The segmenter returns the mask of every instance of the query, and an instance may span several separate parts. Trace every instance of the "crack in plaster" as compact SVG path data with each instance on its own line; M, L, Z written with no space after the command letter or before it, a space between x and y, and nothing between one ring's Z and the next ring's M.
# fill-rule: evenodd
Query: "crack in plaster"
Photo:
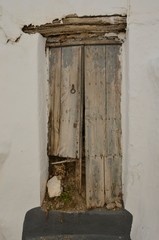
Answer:
M1 36L0 40L2 44L10 43L14 43L19 41L22 34L22 32L19 25L13 17L0 6L0 36Z

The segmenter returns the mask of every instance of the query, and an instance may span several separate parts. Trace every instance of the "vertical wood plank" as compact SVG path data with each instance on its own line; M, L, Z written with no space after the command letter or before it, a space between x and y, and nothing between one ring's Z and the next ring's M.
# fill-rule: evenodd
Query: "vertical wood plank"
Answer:
M80 92L81 88L80 84L81 84L81 47L62 47L62 51L61 84L61 108L60 129L60 133L59 152L59 156L74 158L79 158L79 136L80 116L80 102L81 94Z
M81 67L80 65L81 70L81 74L80 91L80 110L79 108L80 114L79 132L79 161L76 161L76 180L77 186L79 190L80 193L82 189L82 179L83 155L83 147L84 149L83 140L83 127L84 121L83 117L84 103L84 46L81 46Z
M106 114L107 118L106 131L107 140L106 144L107 152L107 156L105 164L105 192L106 202L108 203L114 200L114 198L120 195L122 190L121 187L122 186L121 179L121 147L120 143L121 139L121 123L120 106L121 82L120 61L119 63L120 45L107 45L106 48L106 93L107 99L106 97L107 110Z
M53 118L52 122L51 145L52 150L51 153L52 155L57 156L73 158L79 158L79 142L80 120L80 111L81 89L81 47L79 46L77 47L72 47L54 48L52 51L52 58L51 75L53 83L52 86L52 112Z
M53 155L58 156L59 140L60 134L59 136L60 128L60 122L61 106L60 101L61 89L60 91L61 85L61 48L51 48L50 51L50 99L50 120L51 124L50 129L50 140L49 155Z
M106 150L105 127L105 46L97 46L86 46L85 49L85 146L86 168L86 199L88 207L99 207L104 205L104 163L106 154Z
M85 96L85 146L86 168L86 197L88 207L98 207L103 206L105 202L108 203L114 201L115 197L119 196L122 190L121 175L121 146L120 144L121 134L120 97L121 79L119 55L120 51L120 46L116 45L98 45L94 46L85 46L84 58ZM74 46L75 47L52 48L50 53L51 103L51 126L50 155L73 158L79 158L80 160L77 164L77 171L78 179L80 179L81 173L82 149L82 133L83 109L82 95L83 89L82 78L83 72L81 64L81 47ZM73 93L70 92L73 87Z

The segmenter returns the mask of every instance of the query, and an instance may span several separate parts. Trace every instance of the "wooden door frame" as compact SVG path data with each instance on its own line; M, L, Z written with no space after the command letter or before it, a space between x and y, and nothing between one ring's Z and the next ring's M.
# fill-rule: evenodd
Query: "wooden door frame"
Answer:
M60 19L56 19L51 22L53 23L48 23L38 26L29 25L22 28L23 32L31 34L39 33L46 38L46 48L59 47L67 46L88 45L102 45L100 44L109 45L122 45L125 39L126 34L126 26L127 26L126 22L127 16L117 15L95 16L85 16L79 17L75 14L69 15L64 18ZM49 140L48 145L49 147Z
M78 17L76 14L72 14L65 17L61 19L56 19L51 22L53 23L48 23L37 26L31 25L26 25L22 28L23 32L31 34L39 33L46 38L46 47L58 46L67 45L90 44L97 44L97 42L102 44L114 44L123 43L127 25L126 22L127 16L118 15L92 16L82 16Z

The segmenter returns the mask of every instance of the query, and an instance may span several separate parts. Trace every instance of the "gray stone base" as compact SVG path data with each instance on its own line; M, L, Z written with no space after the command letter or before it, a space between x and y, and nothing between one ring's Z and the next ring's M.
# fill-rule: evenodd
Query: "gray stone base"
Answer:
M39 207L30 210L26 214L23 227L23 231L22 240L78 240L88 240L92 239L93 240L97 239L106 240L130 240L130 234L132 222L132 215L127 211L123 209L122 210L110 211L103 209L96 209L78 213L74 212L69 213L57 211L51 211L48 215Z

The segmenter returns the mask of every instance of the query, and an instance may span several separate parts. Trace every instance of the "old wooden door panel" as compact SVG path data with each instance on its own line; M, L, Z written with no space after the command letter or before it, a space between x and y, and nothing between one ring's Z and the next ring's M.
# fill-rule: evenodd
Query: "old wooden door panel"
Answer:
M82 137L83 117L82 112L83 104L85 105L84 121L85 123L85 148L86 170L86 198L88 207L98 207L102 206L106 203L112 202L115 198L121 194L121 148L120 144L121 132L120 99L121 78L119 57L120 53L120 45L88 45L83 47L80 46L56 48L51 48L50 55L51 101L51 126L50 155L73 158L77 158L81 160L82 156ZM77 175L80 183L81 170L80 161L77 162ZM84 75L85 84L81 83ZM83 90L85 94L83 103Z
M121 192L121 150L120 141L121 133L120 100L120 91L121 79L119 59L120 45L106 45L104 46L89 46L85 47L85 144L86 166L86 188L87 204L89 207L98 206L103 206L105 202L108 203L114 201L115 197L119 196Z
M60 134L59 136L60 128L60 118L61 110L60 112L61 103L60 105L61 83L61 48L51 48L50 51L50 77L49 75L50 81L50 98L51 96L50 103L50 123L49 121L50 127L49 131L50 130L49 134L50 139L49 146L49 155L53 155L57 156L58 154L59 140Z
M107 158L105 164L105 192L106 202L110 202L114 200L114 198L121 194L121 147L120 143L121 137L121 122L120 107L121 79L120 64L119 60L120 50L120 45L107 45L106 48L106 90L106 119L107 117L106 126L106 135L107 139L106 146Z
M86 168L86 189L87 207L96 207L104 205L104 163L106 155L106 149L105 126L105 113L106 109L105 92L105 46L99 45L101 46L86 46L85 49L85 146Z
M75 46L76 47L71 47L55 48L51 50L51 58L52 62L50 72L53 83L52 84L52 95L53 99L52 104L52 110L53 114L52 121L51 144L51 148L50 155L65 157L74 158L79 158L79 142L80 120L80 112L81 90L81 47Z
M60 123L61 127L60 132L59 155L72 158L79 158L79 137L80 115L80 95L81 85L80 87L81 79L81 47L66 47L62 49L62 62L61 85L61 114Z

